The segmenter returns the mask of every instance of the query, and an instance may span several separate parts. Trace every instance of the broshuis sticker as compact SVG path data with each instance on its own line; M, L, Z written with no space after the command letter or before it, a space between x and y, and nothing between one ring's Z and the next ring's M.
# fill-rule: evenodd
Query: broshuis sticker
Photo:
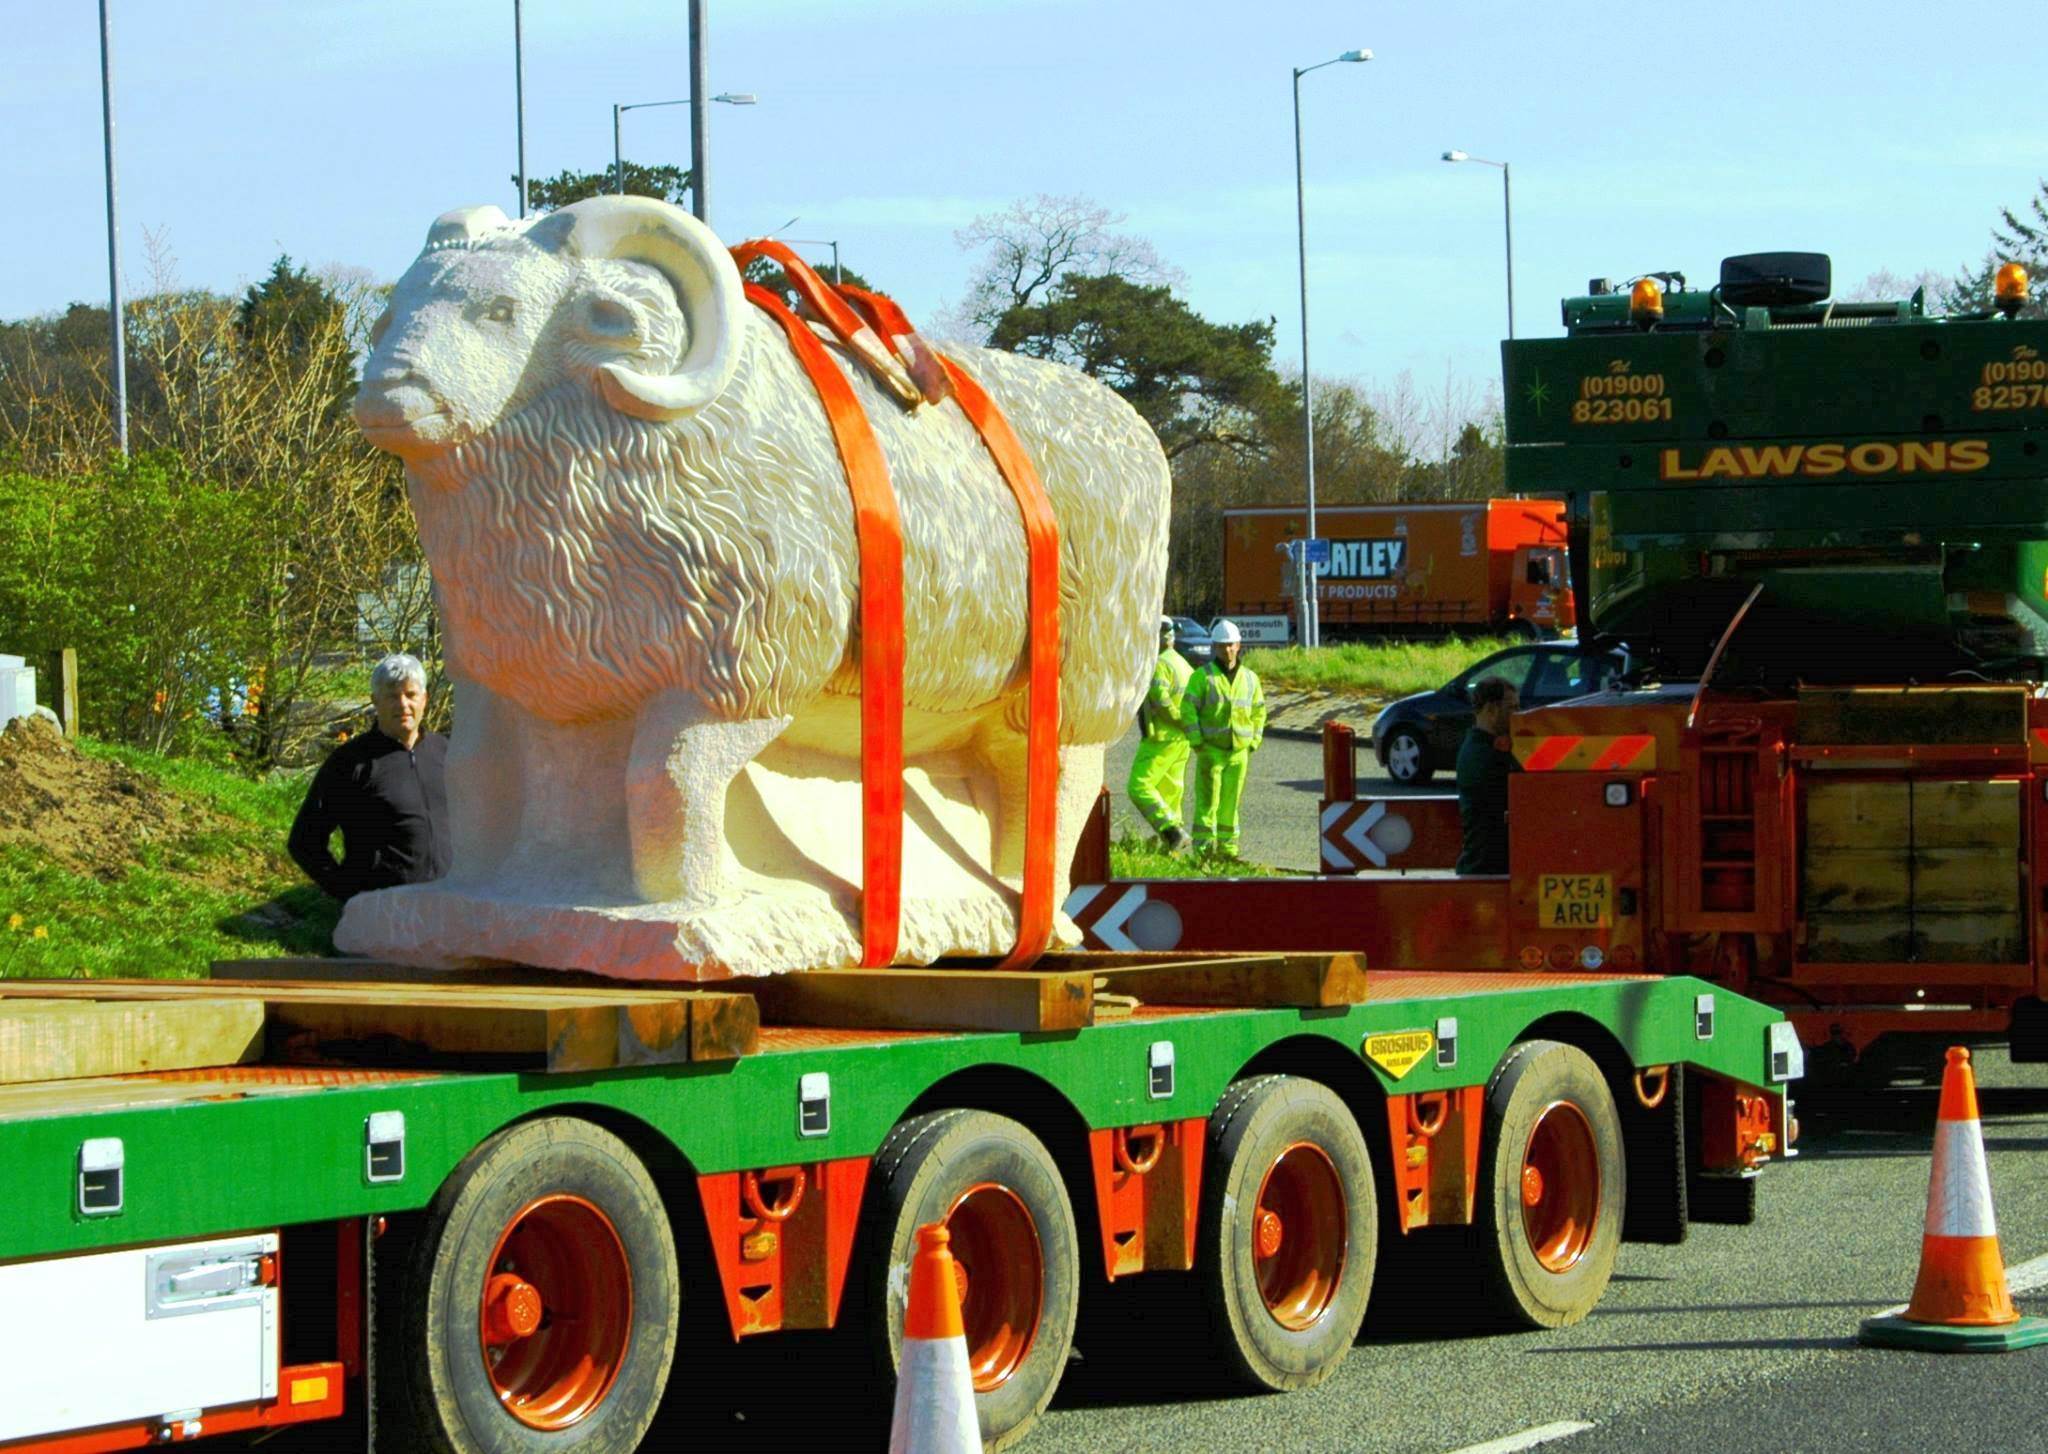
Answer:
M1435 1035L1427 1029L1368 1036L1362 1049L1366 1058L1381 1068L1393 1079L1400 1080L1435 1048Z

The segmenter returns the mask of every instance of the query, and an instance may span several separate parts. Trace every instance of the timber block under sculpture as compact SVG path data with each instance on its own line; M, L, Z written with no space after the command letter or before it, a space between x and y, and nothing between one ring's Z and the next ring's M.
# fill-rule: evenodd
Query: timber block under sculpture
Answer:
M680 210L651 199L604 197L518 224L488 206L441 217L380 322L355 411L368 439L401 457L439 600L456 709L447 775L454 844L449 878L352 898L334 937L342 950L434 967L505 961L642 978L703 979L851 965L860 959L861 824L857 556L849 489L821 403L779 328L745 300L731 255L708 230ZM1016 505L981 440L953 401L906 410L833 344L883 448L902 517L905 595L905 841L899 961L1007 952L1015 936L1024 852L1027 548ZM1156 438L1120 397L1075 370L984 349L948 350L1002 408L1037 468L1061 527L1062 709L1054 903L1064 902L1073 848L1102 781L1105 746L1127 727L1149 681L1164 576L1169 472ZM1062 914L1054 944L1079 942Z

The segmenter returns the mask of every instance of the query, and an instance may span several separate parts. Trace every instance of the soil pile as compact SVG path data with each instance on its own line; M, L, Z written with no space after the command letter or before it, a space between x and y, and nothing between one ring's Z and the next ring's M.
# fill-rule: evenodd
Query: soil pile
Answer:
M173 794L122 764L86 756L63 738L55 726L37 715L14 719L0 734L0 844L20 843L39 850L64 867L112 881L134 864L140 844L171 840L212 825L215 814Z

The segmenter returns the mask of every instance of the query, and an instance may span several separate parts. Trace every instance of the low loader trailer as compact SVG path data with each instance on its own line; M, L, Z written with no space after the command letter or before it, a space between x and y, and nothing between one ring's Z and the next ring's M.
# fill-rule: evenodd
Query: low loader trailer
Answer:
M828 1355L807 1348L803 1388L841 1440L870 1412L880 1441L916 1227L949 1225L983 1435L992 1448L1019 1439L1052 1397L1078 1335L1090 1358L1206 1362L1249 1390L1299 1389L1331 1375L1353 1343L1377 1280L1429 1239L1438 1308L1477 1327L1565 1325L1587 1315L1627 1240L1678 1241L1691 1217L1728 1219L1795 1133L1784 1086L1801 1072L1799 1044L1779 1012L1685 974L1378 971L1352 953L1216 956L1074 953L1017 972L973 966L815 972L677 991L532 970L431 975L360 961L265 961L219 965L210 981L0 981L0 1159L9 1169L0 1234L0 1450L82 1454L325 1424L357 1448L476 1451L638 1448L662 1405L702 1410L738 1361L771 1357L782 1333L831 1328Z

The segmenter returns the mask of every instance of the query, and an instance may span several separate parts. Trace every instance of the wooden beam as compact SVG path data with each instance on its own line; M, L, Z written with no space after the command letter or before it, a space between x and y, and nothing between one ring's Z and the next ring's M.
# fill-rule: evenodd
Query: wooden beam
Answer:
M809 971L749 979L747 984L767 1022L835 1028L902 1029L1025 1032L1078 1029L1093 1024L1094 974L1086 972L1041 973L987 970L878 969Z
M584 971L554 970L522 965L503 965L440 970L366 958L280 957L213 961L208 976L215 981L288 984L301 982L443 986L600 989L609 991L671 993L684 992L657 982L618 979Z
M1357 1004L1367 1000L1367 975L1363 954L1340 953L1181 959L1167 962L1104 967L1097 973L1108 991L1136 996L1141 1003L1165 1006L1238 1007L1324 1007Z
M289 1057L386 1064L540 1069L558 1073L733 1058L754 1052L758 1044L759 1017L749 996L733 993L555 986L473 987L464 985L308 983L242 985L240 994L268 1009L271 1053ZM216 999L225 993L220 982L135 980L0 980L0 1010L14 998L45 997L81 1002L175 1002Z
M162 1004L130 1001L101 1003L63 998L13 997L0 1006L0 1085L233 1065L256 1059L264 1043L264 1010L260 999L226 998L217 990L209 997Z

